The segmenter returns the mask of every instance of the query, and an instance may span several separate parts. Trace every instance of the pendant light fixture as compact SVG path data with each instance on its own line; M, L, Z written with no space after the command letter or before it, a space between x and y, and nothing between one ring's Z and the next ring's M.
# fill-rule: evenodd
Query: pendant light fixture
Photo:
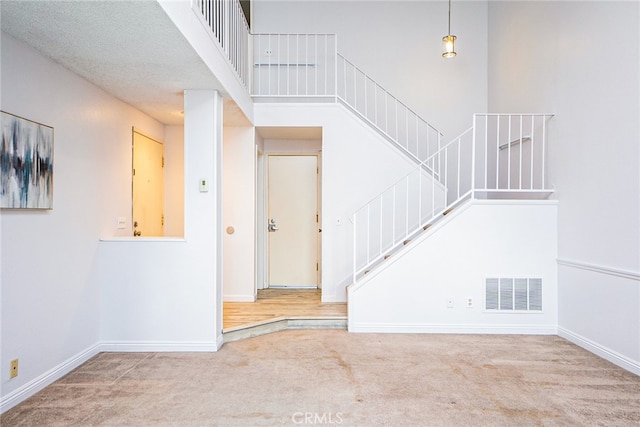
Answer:
M457 54L455 51L455 44L456 36L451 34L451 29L450 31L451 23L451 0L449 0L448 7L449 5L448 18L448 34L442 38L444 51L442 54L442 58L454 58Z

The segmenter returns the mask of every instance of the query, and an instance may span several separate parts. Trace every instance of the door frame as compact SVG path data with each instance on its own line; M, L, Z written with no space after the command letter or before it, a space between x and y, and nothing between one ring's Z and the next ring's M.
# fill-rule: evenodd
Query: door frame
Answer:
M255 226L256 233L255 256L256 263L255 270L256 277L255 279L256 285L253 294L257 296L257 290L264 289L267 287L267 267L268 237L266 227L263 225L267 223L266 177L266 167L267 155L261 147L256 144L256 222Z
M264 283L264 289L269 289L269 270L270 266L269 257L269 240L267 228L269 205L268 207L269 193L269 157L274 156L286 156L307 157L311 156L316 157L316 165L317 169L316 180L316 205L318 218L317 225L318 230L316 244L318 269L317 270L317 288L322 290L322 256L322 234L321 230L322 220L322 199L321 186L322 178L321 174L322 170L321 166L322 152L311 152L307 151L293 152L290 151L286 152L273 151L275 152L262 152L262 158L264 162L263 193L264 197L262 215L256 215L265 219L259 227L265 235L263 251L265 265L262 283Z

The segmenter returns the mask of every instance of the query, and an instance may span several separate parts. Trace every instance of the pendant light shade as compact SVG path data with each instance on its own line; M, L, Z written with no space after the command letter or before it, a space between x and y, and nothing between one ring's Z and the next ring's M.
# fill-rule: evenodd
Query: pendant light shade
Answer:
M448 34L443 37L443 48L444 52L442 54L442 58L454 58L457 54L455 51L455 42L457 38L456 36L451 34L451 29L450 31L451 23L451 0L449 0L448 7L449 5L448 12Z
M445 58L452 58L456 56L457 54L455 51L455 41L457 37L454 35L450 35L450 34L444 37L443 38L443 47L444 53L443 51L442 56Z

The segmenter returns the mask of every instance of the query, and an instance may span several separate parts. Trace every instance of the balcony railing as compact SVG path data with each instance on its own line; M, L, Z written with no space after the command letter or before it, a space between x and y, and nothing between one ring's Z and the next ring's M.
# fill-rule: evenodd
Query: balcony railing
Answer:
M202 21L211 31L212 35L226 55L243 85L249 90L249 53L250 31L239 1L235 0L192 0L192 7Z
M440 148L442 134L405 104L400 101L364 72L337 52L337 39L335 34L251 34L238 0L192 0L194 9L228 58L239 78L254 99L291 99L340 102L372 127L418 164Z
M253 34L252 38L253 52L253 74L251 95L255 98L328 98L334 101L336 93L336 36L332 34Z

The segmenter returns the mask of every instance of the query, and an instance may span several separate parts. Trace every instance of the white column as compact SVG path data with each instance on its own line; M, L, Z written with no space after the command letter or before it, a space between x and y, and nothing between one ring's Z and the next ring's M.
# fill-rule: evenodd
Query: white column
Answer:
M212 330L220 346L222 342L222 170L222 147L223 107L221 94L214 90L184 90L184 128L185 220L184 233L189 245L195 245L198 250L193 252L193 267L200 272L199 279L209 282L214 291L215 309Z

